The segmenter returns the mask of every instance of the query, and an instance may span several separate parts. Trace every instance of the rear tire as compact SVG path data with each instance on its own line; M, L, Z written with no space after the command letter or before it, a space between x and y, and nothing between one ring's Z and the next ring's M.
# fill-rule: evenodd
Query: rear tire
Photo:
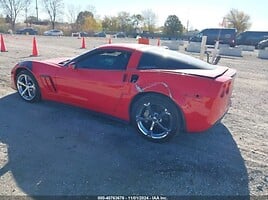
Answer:
M39 87L37 82L35 78L29 71L25 70L19 72L16 78L16 83L17 89L19 94L22 99L28 102L37 102L41 100L41 95Z
M155 142L164 142L172 138L181 127L181 121L180 116L178 112L178 109L174 103L167 97L161 95L153 94L148 94L139 98L133 105L131 111L131 120L133 124L137 130L140 135L149 140Z

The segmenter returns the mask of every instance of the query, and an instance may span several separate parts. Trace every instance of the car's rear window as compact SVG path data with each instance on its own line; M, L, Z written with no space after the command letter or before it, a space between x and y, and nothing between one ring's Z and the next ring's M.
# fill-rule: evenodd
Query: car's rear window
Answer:
M144 52L140 60L138 67L138 69L213 69L217 67L215 66L190 56L178 52L165 49L163 48L157 47L148 50Z

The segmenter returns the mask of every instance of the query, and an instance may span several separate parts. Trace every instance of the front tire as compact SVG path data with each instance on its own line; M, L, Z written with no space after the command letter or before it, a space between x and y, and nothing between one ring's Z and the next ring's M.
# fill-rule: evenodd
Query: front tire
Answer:
M26 70L22 70L24 71L19 72L16 78L16 83L17 89L19 94L22 99L28 102L35 102L40 101L41 97L41 95L39 87L37 82L33 75L28 71Z
M180 128L181 124L180 116L178 112L178 109L174 103L167 97L161 95L153 94L148 94L141 97L135 102L134 102L133 106L131 110L131 118L132 122L140 135L151 141L156 142L163 142L168 140L173 137Z

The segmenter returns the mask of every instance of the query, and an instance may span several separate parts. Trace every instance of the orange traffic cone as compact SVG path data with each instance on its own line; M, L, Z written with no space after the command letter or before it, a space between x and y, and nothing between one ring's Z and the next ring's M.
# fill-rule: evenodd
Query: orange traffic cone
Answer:
M111 38L109 38L108 41L109 44L113 43L112 42Z
M82 44L81 49L85 49L86 48L85 39L83 36L82 40Z
M158 38L157 42L157 46L160 46L160 38Z
M36 39L34 36L33 41L32 55L30 56L38 56L37 44L36 43Z
M1 33L1 52L7 52L4 41L3 36Z

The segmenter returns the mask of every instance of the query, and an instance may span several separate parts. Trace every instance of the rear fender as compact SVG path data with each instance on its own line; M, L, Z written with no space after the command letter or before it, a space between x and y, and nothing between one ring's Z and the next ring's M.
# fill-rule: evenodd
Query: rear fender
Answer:
M138 84L137 82L135 85L135 89L136 89L138 93L145 92L153 92L160 93L166 96L169 96L172 100L172 94L170 89L168 85L164 82L153 82L155 83L144 84L143 86Z

